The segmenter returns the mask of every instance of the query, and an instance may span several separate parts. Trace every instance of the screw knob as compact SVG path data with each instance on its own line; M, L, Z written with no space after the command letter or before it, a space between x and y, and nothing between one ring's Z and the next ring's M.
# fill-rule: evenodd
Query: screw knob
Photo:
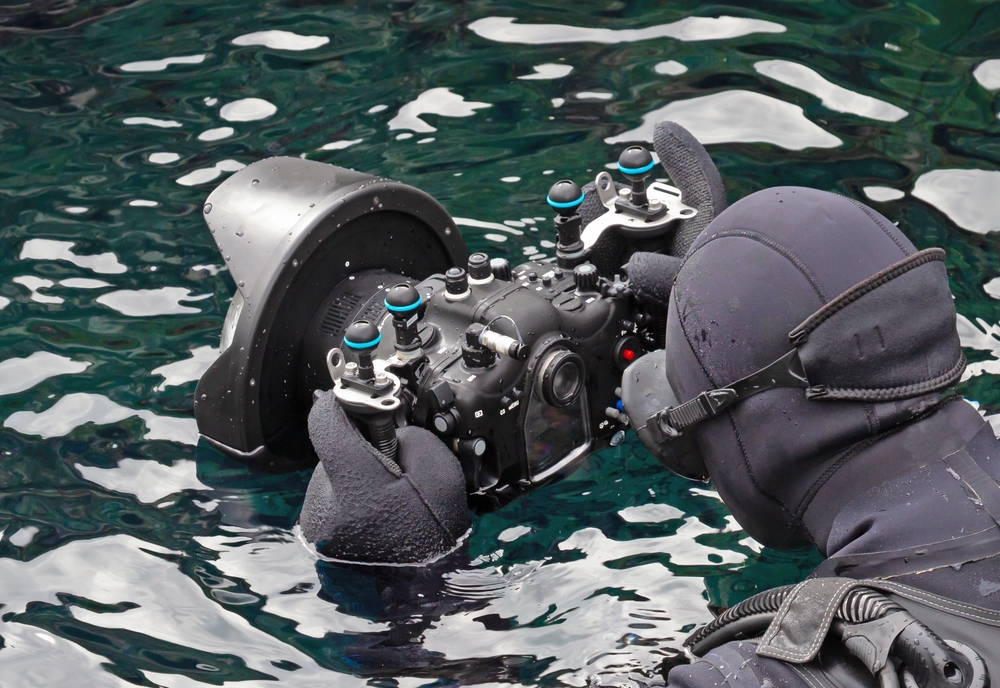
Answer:
M591 292L596 291L599 275L596 267L591 263L583 263L575 267L573 271L574 282L578 291L583 292Z
M481 252L477 252L470 255L468 261L468 274L469 278L477 280L488 280L492 274L490 265L490 261L486 253Z
M463 300L469 293L468 276L465 270L459 267L452 267L447 270L445 274L446 296L450 300Z
M570 216L576 214L580 205L584 199L584 194L580 186L573 181L564 179L556 182L550 189L546 199L549 205L553 207L560 216Z
M491 272L497 280L504 281L512 281L512 270L509 261L504 258L492 258L490 264Z

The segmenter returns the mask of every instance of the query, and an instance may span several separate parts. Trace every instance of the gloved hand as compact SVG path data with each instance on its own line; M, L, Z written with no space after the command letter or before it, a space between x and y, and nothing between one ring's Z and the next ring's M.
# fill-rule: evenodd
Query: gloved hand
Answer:
M303 535L325 555L341 560L362 563L424 563L452 550L470 527L464 475L457 457L432 432L411 425L397 430L398 452L394 463L375 449L347 416L331 392L326 392L315 401L308 419L310 439L320 460L308 487L300 519Z
M630 281L641 297L661 295L664 308L671 283L681 260L662 260L671 256L681 259L698 235L726 206L725 189L717 168L706 150L696 138L680 125L667 120L655 124L653 142L655 151L672 184L681 190L684 203L698 210L694 217L680 222L671 240L667 256L660 254L642 254L647 256L633 274L631 262L628 271ZM592 248L591 259L602 275L609 276L619 271L626 247L625 240L615 232L605 232ZM594 182L583 186L585 198L579 209L584 226L607 211L599 199ZM637 283L637 279L652 278L651 284ZM616 183L616 189L626 188L626 184Z

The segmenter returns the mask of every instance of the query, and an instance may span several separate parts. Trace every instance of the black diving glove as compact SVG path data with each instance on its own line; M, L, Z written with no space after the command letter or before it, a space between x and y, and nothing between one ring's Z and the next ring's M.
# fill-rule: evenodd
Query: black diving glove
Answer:
M457 458L438 437L423 428L408 426L397 430L398 450L395 462L389 459L371 445L347 416L332 392L325 392L314 403L308 421L310 439L320 460L308 487L300 519L303 535L325 555L340 560L359 563L423 563L451 551L470 527L464 474Z
M626 268L631 287L638 298L665 311L673 282L685 254L700 232L720 213L726 208L725 189L718 170L704 147L685 128L673 122L663 121L656 124L654 130L654 149L673 184L681 191L684 203L699 210L695 216L681 222L672 239L668 254L644 252L633 253ZM600 205L595 190L591 204L582 204L596 217L599 213L593 204Z

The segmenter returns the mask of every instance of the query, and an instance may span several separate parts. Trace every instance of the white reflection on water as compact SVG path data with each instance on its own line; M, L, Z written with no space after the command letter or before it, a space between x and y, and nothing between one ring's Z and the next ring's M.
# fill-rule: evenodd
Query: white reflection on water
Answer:
M128 117L123 120L123 123L127 125L148 125L161 128L174 128L183 126L181 123L173 120L165 120L146 117Z
M239 122L265 119L276 113L277 107L268 101L260 98L245 98L225 104L220 110L220 117L225 120Z
M688 69L685 65L673 60L668 60L670 61L661 62L655 65L654 70L657 74L676 76L684 73L688 71Z
M449 88L440 87L425 91L418 96L416 100L409 102L400 109L398 113L388 124L389 130L408 129L418 133L429 133L438 130L421 119L419 115L428 114L434 114L447 117L468 117L474 115L476 110L491 107L490 103L467 101L460 95L452 92Z
M209 536L194 538L203 546L219 553L214 563L224 575L245 581L253 592L266 598L264 609L268 612L296 623L296 632L315 638L321 638L327 633L375 633L386 629L388 625L340 612L336 606L318 596L321 589L317 580L316 557L295 537L286 531L273 530L260 533L248 533L242 537ZM302 593L286 594L298 586Z
M670 23L639 29L621 29L593 28L551 24L516 24L516 18L506 17L488 17L472 22L468 27L480 37L503 43L537 44L551 44L584 42L610 44L642 41L660 38L672 38L682 41L696 41L728 39L755 33L782 33L787 30L783 25L765 20L727 16L714 17L689 17Z
M1000 325L991 325L981 318L976 318L979 327L963 315L957 314L957 329L962 347L989 352L995 359L969 363L964 371L961 382L983 374L1000 375ZM983 288L994 298L1000 298L990 291L990 285L999 281L994 279Z
M219 350L210 346L202 346L191 349L189 358L161 366L152 370L151 374L163 377L164 381L153 389L160 392L167 387L180 385L192 381L197 381L216 359L219 354Z
M0 362L0 395L12 394L26 390L45 380L59 375L80 373L90 366L91 362L77 361L50 352L38 351L25 358L10 358Z
M280 30L268 30L246 34L233 39L232 44L239 46L263 46L273 49L293 51L303 51L317 48L329 43L329 37L323 36L312 36L300 35L292 32Z
M863 191L870 200L878 202L887 202L901 199L906 195L903 191L889 187L881 186L864 186Z
M34 526L27 526L20 529L8 538L10 543L18 547L23 547L31 543L35 536L40 530Z
M88 393L73 393L62 397L53 406L42 412L21 411L11 414L4 422L4 426L26 435L35 435L46 438L66 436L76 428L90 421L98 425L114 424L131 417L138 417L144 421L147 431L143 438L149 440L167 440L196 446L198 440L198 432L195 420L191 418L160 416L146 409L136 410L118 404L103 395Z
M660 562L627 566L614 563L635 556L668 555L672 565L730 565L744 562L744 554L709 547L694 540L700 535L720 532L689 517L673 536L614 541L596 528L585 528L575 532L557 546L562 550L579 550L585 557L565 562L535 562L524 565L520 575L511 576L499 569L493 569L494 586L488 585L489 569L460 570L448 575L448 589L459 591L492 590L488 607L478 611L450 615L424 633L424 648L445 653L449 658L524 654L557 659L546 669L549 675L564 671L559 680L574 685L585 685L588 676L604 671L621 677L625 666L655 666L661 658L660 642L675 648L684 634L680 629L689 624L702 624L710 618L703 596L705 583L698 577L676 576ZM487 632L478 619L488 614L518 621L515 631ZM648 646L622 643L626 637L652 641ZM628 591L629 599L598 591L608 590Z
M619 516L627 522L638 523L659 523L671 520L683 518L684 513L681 509L667 504L652 503L643 505L627 507L618 512Z
M105 288L113 286L109 283L101 280L86 278L68 278L59 281L59 286L78 289L92 289Z
M958 227L982 234L1000 231L1000 171L973 169L939 169L920 175L914 186L912 195L932 205L949 217Z
M168 164L176 161L180 159L180 155L172 152L156 152L148 155L148 161L153 164Z
M155 207L159 205L159 203L155 201L146 199L134 199L129 201L128 205L132 207Z
M120 263L114 253L109 252L91 255L78 255L71 250L75 242L36 238L27 240L23 245L19 256L20 260L63 260L101 274L118 274L126 271L126 266Z
M170 467L153 460L140 460L123 457L115 468L103 468L74 464L77 471L86 479L112 491L134 495L141 502L145 504L154 503L165 497L183 490L213 490L197 478L197 462L179 458Z
M585 101L601 101L610 100L615 96L612 93L599 91L582 91L577 93L573 96L576 100Z
M51 280L28 275L12 277L12 281L25 287L30 291L30 299L36 302L46 304L60 304L65 301L62 297L47 295L40 292L41 289L48 289L56 284Z
M703 144L736 142L757 143L770 143L791 150L800 150L811 147L830 148L842 145L840 139L808 120L801 107L755 92L740 90L729 90L709 95L674 102L642 116L643 125L622 134L604 140L610 144L640 141L652 142L654 125L661 120L674 121L686 128Z
M987 60L977 66L973 71L973 75L980 85L989 90L996 90L1000 89L1000 59Z
M10 304L10 299L6 298L7 297L0 296L0 310L2 310L7 306Z
M550 80L564 77L571 73L573 69L571 65L556 63L547 63L533 66L534 73L516 77L520 80Z
M102 628L123 629L201 651L230 655L239 647L238 653L249 667L276 678L288 679L293 677L270 662L290 661L300 666L293 676L304 685L327 685L331 674L317 665L310 657L253 626L243 617L227 610L216 602L193 580L179 570L178 565L161 556L183 554L123 534L97 539L71 542L29 561L0 560L0 580L4 581L5 611L22 612L30 602L38 601L61 605L56 593L64 593L111 605L121 602L131 602L139 606L119 613L99 613L71 605L71 614L79 621ZM12 634L23 637L25 626L13 622L0 622L0 635L10 640ZM149 673L165 685L205 685L193 681L177 683L178 675ZM364 686L363 682L351 676L338 674L335 679L338 686ZM77 648L80 655L74 663L83 666L92 655ZM9 669L6 657L0 665L0 676L7 678ZM24 685L21 681L4 682L3 686ZM240 685L270 685L274 683L245 682ZM214 580L213 584L226 586L227 581ZM71 680L63 685L80 685L79 681ZM85 675L89 676L103 673L89 670Z
M236 131L231 127L221 127L207 130L198 135L198 140L205 141L214 141L223 139L233 135Z
M364 140L359 138L360 139L346 140L342 140L329 143L323 145L319 150L342 150L354 145L362 142Z
M127 316L141 317L193 313L201 312L199 308L182 305L180 301L196 301L210 298L212 294L192 295L189 289L181 287L163 287L159 289L119 290L101 295L95 301Z
M884 101L852 91L829 81L812 69L800 64L783 60L767 60L755 63L754 68L763 75L785 84L804 91L821 99L822 104L832 110L856 115L881 121L894 122L907 116L907 111Z
M206 53L186 56L170 57L157 60L141 61L127 63L121 66L120 70L124 72L156 72L165 70L171 65L200 64L207 58Z
M220 176L223 172L231 172L238 171L247 165L236 160L226 159L216 163L213 167L197 169L177 179L176 183L186 186L192 186L209 182L214 180Z

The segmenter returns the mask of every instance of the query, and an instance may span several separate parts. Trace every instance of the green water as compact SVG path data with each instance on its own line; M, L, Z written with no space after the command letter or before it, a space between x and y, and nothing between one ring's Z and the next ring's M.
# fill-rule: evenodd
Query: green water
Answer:
M814 554L764 552L737 527L710 489L672 478L634 440L592 458L574 475L475 521L467 548L472 564L394 579L320 566L292 532L309 474L257 474L197 443L191 410L195 379L212 357L233 286L199 213L204 197L233 169L268 155L300 155L391 177L427 190L460 219L468 246L513 260L554 251L543 192L560 176L586 182L615 157L623 144L605 141L640 128L644 115L663 109L697 133L719 165L731 201L768 185L801 183L867 200L901 227L919 247L944 245L972 373L962 390L989 415L1000 412L1000 354L996 231L1000 230L1000 63L981 63L1000 58L1000 4L981 2L778 1L719 4L632 2L141 2L0 2L0 577L0 685L186 686L244 680L246 685L437 686L520 682L550 686L649 676L711 612L768 586L799 580L817 560Z

